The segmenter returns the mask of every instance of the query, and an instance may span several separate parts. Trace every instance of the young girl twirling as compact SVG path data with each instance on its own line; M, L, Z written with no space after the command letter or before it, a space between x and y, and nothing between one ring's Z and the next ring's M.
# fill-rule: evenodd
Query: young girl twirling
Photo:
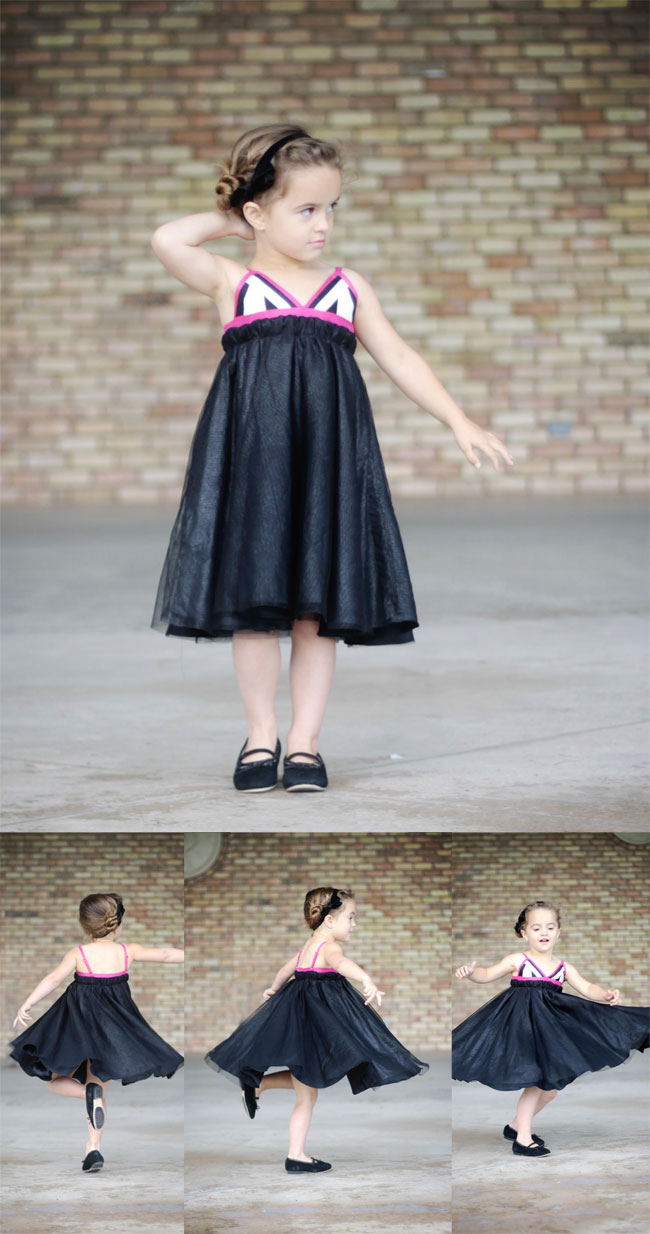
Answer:
M633 1050L643 1051L649 1046L649 1009L619 1005L619 990L604 989L582 977L570 963L556 958L553 952L560 934L560 912L549 902L536 901L524 907L514 927L516 935L523 940L527 950L514 952L490 967L476 967L476 960L457 969L455 976L483 984L511 974L510 987L471 1014L452 1033L452 1078L463 1081L478 1081L494 1089L507 1091L523 1088L514 1119L502 1129L516 1155L539 1158L551 1154L543 1139L531 1133L531 1121L558 1093L580 1075L623 1063ZM562 992L565 981L584 996L583 1000L566 995Z
M294 1089L297 1101L289 1122L289 1146L284 1168L290 1173L317 1172L331 1169L330 1163L309 1156L304 1147L319 1089L331 1086L347 1075L353 1094L424 1073L429 1066L415 1057L395 1038L371 1004L375 999L380 1006L384 993L364 970L343 954L341 944L350 938L357 924L353 892L323 886L307 892L303 913L312 933L300 950L280 968L271 986L263 992L264 1002L227 1038L206 1055L205 1062L240 1083L245 1111L254 1119L260 1094L276 1088ZM362 984L363 998L350 984L348 978ZM266 1075L268 1068L280 1066L286 1069Z
M479 449L498 470L501 458L513 462L500 440L470 420L438 381L427 364L390 325L370 284L358 271L320 262L333 231L333 215L341 190L341 157L336 147L291 124L272 124L245 132L235 144L216 187L217 209L162 224L152 236L153 250L171 275L213 300L223 323L223 356L195 429L180 503L158 587L152 625L169 635L205 639L229 638L249 729L232 777L236 789L257 794L275 787L281 750L274 702L281 664L279 634L292 636L290 679L293 715L283 767L282 785L290 792L324 791L329 779L317 744L335 667L336 643L375 645L411 642L418 623L408 568L377 438L367 390L354 357L357 339L408 399L448 425L467 460L480 468ZM203 243L231 235L256 242L251 266L203 249Z
M124 908L119 894L92 894L80 901L79 920L88 941L67 951L59 965L41 980L13 1019L27 1028L11 1042L11 1055L28 1075L45 1080L53 1093L85 1100L88 1132L82 1171L98 1172L105 1162L99 1149L106 1118L106 1087L111 1078L130 1084L153 1075L171 1077L183 1063L182 1056L153 1030L138 1009L130 993L128 971L133 961L183 962L185 952L175 947L145 947L138 943L123 944L119 939ZM59 999L33 1024L30 1009L74 972L74 978Z

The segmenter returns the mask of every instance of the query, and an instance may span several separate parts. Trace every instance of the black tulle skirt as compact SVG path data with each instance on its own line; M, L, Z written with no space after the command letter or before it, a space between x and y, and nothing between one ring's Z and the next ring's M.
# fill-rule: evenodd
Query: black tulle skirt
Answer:
M353 1093L401 1081L427 1071L428 1065L415 1057L389 1030L379 1014L369 1006L345 978L336 973L310 973L296 973L294 979L246 1018L233 1033L205 1056L205 1062L235 1081L257 1087L268 1068L288 1068L299 1081L314 1088L327 1088L347 1076Z
M74 980L52 1006L12 1041L10 1055L27 1074L48 1081L54 1075L71 1075L82 1082L86 1082L86 1060L90 1059L91 1072L104 1082L119 1079L125 1086L153 1075L170 1078L183 1064L183 1057L156 1033L141 1014L131 995L127 974L110 977L93 977L77 973Z
M226 330L223 339L224 354L203 407L192 442L181 499L158 586L152 627L171 635L201 639L228 638L238 629L289 632L296 617L317 614L320 635L366 645L411 642L418 623L408 568L381 455L367 390L354 356L356 337L344 327L318 318L291 316L258 320Z
M649 1045L650 1009L597 1003L569 995L547 982L530 980L524 983L512 981L510 987L479 1008L452 1031L452 1078L463 1081L478 1081L497 1090L514 1090L535 1086L545 1090L562 1089L583 1074L617 1066L626 1061L633 1050L644 1051Z

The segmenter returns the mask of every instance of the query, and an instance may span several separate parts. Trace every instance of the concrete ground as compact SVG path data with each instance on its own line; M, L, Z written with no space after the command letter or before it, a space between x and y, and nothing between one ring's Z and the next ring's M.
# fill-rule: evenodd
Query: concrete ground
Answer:
M109 1234L183 1234L183 1070L170 1080L153 1078L126 1087L112 1081L107 1090L107 1120L101 1147L106 1166L97 1174L83 1174L81 1168L86 1138L85 1108L83 1101L54 1096L40 1080L26 1076L15 1064L4 1064L1 1073L4 1113L2 1124L3 1234L82 1234L98 1231Z
M539 1234L648 1234L648 1057L637 1054L620 1067L585 1076L563 1090L534 1123L534 1131L544 1139L552 1154L544 1159L515 1158L510 1145L502 1136L502 1128L513 1117L519 1094L497 1093L478 1084L452 1084L453 1134L453 1234L519 1234L527 1229Z
M231 1230L254 1234L393 1234L421 1230L431 1234L450 1234L450 1091L448 1054L429 1057L430 1072L398 1084L352 1096L347 1080L320 1092L307 1142L307 1152L332 1164L332 1170L316 1175L289 1176L284 1169L288 1121L293 1104L292 1094L283 1090L261 1095L260 1107L253 1122L245 1116L237 1087L211 1072L201 1059L186 1060L185 1234L230 1234Z
M236 794L231 774L246 733L227 640L214 645L169 638L149 628L155 592L176 510L151 508L11 510L4 513L4 725L5 731L4 826L11 830L314 830L471 830L475 831L632 830L647 827L646 508L645 498L526 499L511 497L397 506L421 622L413 644L370 649L338 646L338 669L320 741L332 785L324 794ZM283 747L289 722L286 639L278 707Z

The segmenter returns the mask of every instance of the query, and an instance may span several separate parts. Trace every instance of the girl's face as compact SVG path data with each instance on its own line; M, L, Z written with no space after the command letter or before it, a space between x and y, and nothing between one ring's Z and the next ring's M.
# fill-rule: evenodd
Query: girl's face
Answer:
M354 900L346 900L342 908L332 915L334 940L342 942L350 938L356 927L356 908Z
M315 262L326 247L333 230L335 205L341 193L341 172L330 166L325 165L291 172L283 196L266 207L255 202L245 204L244 211L247 221L254 227L258 248L268 255L275 253L289 257L301 262Z
M523 937L529 947L534 948L542 952L551 952L559 936L560 931L557 919L553 911L545 908L536 908L529 913L523 932Z

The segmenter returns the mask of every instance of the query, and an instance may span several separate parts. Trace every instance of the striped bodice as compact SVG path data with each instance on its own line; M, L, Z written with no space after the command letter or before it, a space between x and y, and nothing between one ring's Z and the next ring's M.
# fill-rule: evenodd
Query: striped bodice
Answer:
M555 985L562 986L566 978L566 971L564 961L558 962L557 966L550 975L545 973L528 957L524 954L524 959L517 972L512 979L518 981L548 981Z
M345 327L354 333L353 323L358 299L355 289L340 268L336 267L305 305L301 303L267 275L249 268L236 289L234 316L224 327L224 332L228 329L250 321L283 316L316 317Z

